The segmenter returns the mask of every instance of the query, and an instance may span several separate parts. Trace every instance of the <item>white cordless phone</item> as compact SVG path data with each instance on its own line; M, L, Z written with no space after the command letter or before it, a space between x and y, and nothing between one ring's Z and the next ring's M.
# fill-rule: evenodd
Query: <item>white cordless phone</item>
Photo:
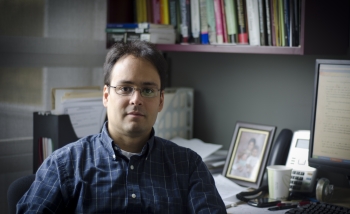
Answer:
M290 188L290 192L312 192L315 185L317 173L316 169L308 166L309 145L310 135L310 130L300 130L294 132L288 156L286 165L293 168L291 177Z

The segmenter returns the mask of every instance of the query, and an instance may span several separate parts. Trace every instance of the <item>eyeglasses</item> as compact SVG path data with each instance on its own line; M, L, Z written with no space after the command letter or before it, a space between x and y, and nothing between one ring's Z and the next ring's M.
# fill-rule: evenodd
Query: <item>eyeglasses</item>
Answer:
M138 88L130 86L114 86L108 85L108 87L114 88L116 93L123 96L132 96L136 90L139 90L142 97L148 98L152 98L158 96L158 92L161 90L155 88L149 87L142 88Z

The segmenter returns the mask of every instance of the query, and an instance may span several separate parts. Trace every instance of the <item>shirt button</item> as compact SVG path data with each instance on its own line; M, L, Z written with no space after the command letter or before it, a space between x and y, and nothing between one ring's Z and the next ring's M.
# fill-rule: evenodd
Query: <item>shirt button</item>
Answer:
M134 166L132 165L130 167L132 171L134 168Z
M136 198L136 194L132 194L132 196L131 194L132 198Z

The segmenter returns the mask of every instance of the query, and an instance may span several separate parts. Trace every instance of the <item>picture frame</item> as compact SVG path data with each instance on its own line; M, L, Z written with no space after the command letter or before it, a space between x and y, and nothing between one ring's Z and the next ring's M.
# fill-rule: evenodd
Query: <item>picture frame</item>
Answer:
M268 158L271 148L276 129L276 126L256 124L238 121L235 128L225 164L222 175L238 184L242 186L254 188L259 188L262 182Z

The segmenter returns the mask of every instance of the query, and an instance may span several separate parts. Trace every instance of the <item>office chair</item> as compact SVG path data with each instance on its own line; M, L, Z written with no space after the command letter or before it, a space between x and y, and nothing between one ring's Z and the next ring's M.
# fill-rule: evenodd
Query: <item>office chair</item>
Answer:
M11 214L15 214L16 212L16 207L17 203L29 188L33 182L35 178L35 174L30 174L32 175L27 175L19 178L12 182L9 187L7 192L7 196L9 209L9 213Z

